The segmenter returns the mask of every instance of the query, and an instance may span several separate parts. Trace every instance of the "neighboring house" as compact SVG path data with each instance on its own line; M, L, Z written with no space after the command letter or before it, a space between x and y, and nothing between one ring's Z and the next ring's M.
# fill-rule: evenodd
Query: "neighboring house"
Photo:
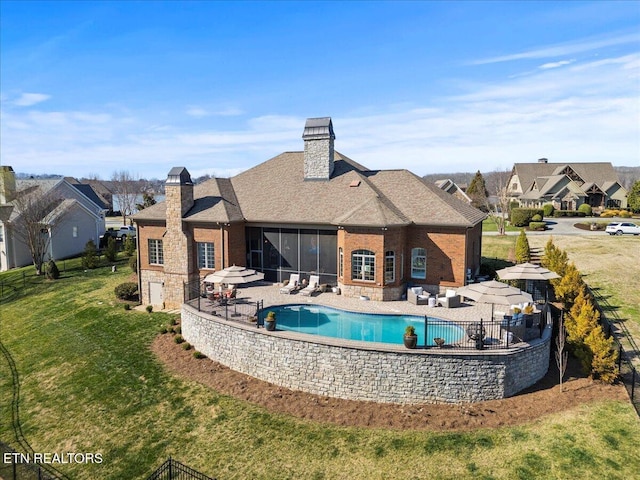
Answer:
M512 200L516 200L524 207L540 207L548 203L553 204L556 209L569 210L577 210L580 205L587 204L598 211L607 208L627 208L627 191L623 188L611 163L606 162L586 163L550 163L545 159L541 159L536 163L515 163L509 183L509 193Z
M29 249L22 239L15 233L15 226L20 220L20 213L15 206L15 196L27 189L34 190L41 194L49 194L60 201L42 220L44 234L50 236L49 247L45 260L67 258L82 253L87 242L92 239L98 245L98 239L105 231L105 209L103 205L96 204L82 184L71 183L66 179L16 179L13 169L8 166L1 166L0 174L0 271L32 264L32 259Z
M457 197L457 198L470 204L472 201L470 197L466 194L462 187L456 184L453 180L449 179L441 179L436 181L435 182L436 186L444 191L453 195Z
M213 178L195 187L186 168L177 166L170 171L165 184L166 201L147 208L133 217L137 225L139 249L139 284L142 304L162 304L173 309L192 296L187 285L197 293L204 275L234 264L246 266L264 272L266 280L280 282L297 272L304 278L319 274L321 283L339 286L342 294L351 297L365 296L375 300L401 299L409 283L423 285L433 291L449 286L465 285L468 271L477 272L480 266L483 213L406 170L370 170L334 150L334 133L331 118L307 119L303 135L304 151L283 153L232 178Z

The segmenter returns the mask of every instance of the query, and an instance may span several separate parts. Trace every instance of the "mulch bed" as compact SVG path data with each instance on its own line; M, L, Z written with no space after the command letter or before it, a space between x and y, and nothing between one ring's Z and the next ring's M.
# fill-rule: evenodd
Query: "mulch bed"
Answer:
M185 350L173 341L173 336L166 334L157 336L152 345L152 350L168 370L181 377L198 382L213 389L218 393L231 396L263 407L267 410L318 422L332 423L337 425L397 429L420 429L443 431L459 431L525 424L550 414L564 411L585 403L607 400L629 400L623 385L607 385L593 381L582 374L576 361L569 361L562 393L558 384L558 373L554 364L547 375L535 385L513 397L497 400L461 405L441 404L401 405L337 399L283 388L234 371L207 358L197 359L193 357L193 350Z

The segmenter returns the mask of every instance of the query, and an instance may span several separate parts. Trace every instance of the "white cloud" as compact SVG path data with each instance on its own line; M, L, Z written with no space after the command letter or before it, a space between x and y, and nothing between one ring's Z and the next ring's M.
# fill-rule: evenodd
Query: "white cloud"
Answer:
M640 148L640 101L637 94L640 71L640 53L562 65L564 68L539 69L530 75L486 83L466 83L460 95L435 99L431 105L380 105L378 111L363 108L358 115L333 116L336 135L336 149L371 169L406 168L418 174L501 169L510 167L515 162L534 161L542 156L554 161L610 161L617 165L638 165ZM304 149L301 138L305 116L275 114L235 120L232 128L226 119L216 123L213 118L205 129L199 124L181 125L173 116L170 124L162 123L157 114L145 119L119 107L110 107L104 111L90 112L8 109L2 112L0 153L3 163L20 172L44 172L80 176L96 171L105 179L124 164L132 173L149 178L163 178L172 166L184 165L196 176L207 173L222 176L233 175L283 152Z
M218 110L213 110L211 111L199 106L189 106L185 113L190 116L197 118L207 117L212 116L238 116L244 113L241 109L234 107L229 107Z
M571 59L573 60L566 60L555 62L546 63L538 67L540 69L544 69L542 70L557 68L574 63L576 59Z
M574 42L570 42L554 45L546 46L518 53L481 59L471 62L472 65L481 65L513 61L517 60L543 58L557 57L561 57L608 47L640 42L640 33L631 33L629 34L621 34L605 38L589 38Z
M37 93L24 93L12 102L13 105L20 106L32 106L47 100L52 97L49 95Z

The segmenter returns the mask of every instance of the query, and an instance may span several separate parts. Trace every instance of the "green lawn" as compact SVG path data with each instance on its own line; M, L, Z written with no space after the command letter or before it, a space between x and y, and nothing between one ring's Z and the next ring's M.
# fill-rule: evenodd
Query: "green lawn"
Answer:
M500 479L631 479L640 471L637 447L640 442L640 423L631 405L624 402L604 402L547 417L528 425L463 433L441 433L350 428L319 424L269 412L251 404L218 393L199 384L169 374L148 349L160 326L171 320L169 314L126 311L114 300L113 287L129 279L130 273L124 265L115 274L107 267L86 272L68 269L63 278L54 282L28 277L27 286L19 297L1 305L0 339L15 362L20 376L20 417L22 431L35 452L101 452L103 464L58 466L73 479L144 479L169 456L219 479L461 479L465 478ZM9 363L0 354L0 439L17 447L11 417L12 390Z

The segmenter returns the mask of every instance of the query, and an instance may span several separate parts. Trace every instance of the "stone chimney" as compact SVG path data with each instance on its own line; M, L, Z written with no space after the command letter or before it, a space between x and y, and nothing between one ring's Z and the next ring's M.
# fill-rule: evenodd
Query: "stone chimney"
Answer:
M311 118L307 119L302 137L304 141L304 180L329 180L334 169L334 143L335 135L333 131L332 121L330 117L324 117L320 118Z
M548 163L548 159L546 158L540 158L539 160L538 158L538 163Z
M6 204L14 200L16 195L16 182L15 175L14 171L11 166L0 166L0 204Z
M194 270L192 258L193 245L191 233L183 221L184 215L194 206L194 186L188 170L183 167L173 167L169 173L165 185L166 223L166 232L163 237L164 277L164 300L167 308L177 308L184 302L184 284L192 281L197 274Z

